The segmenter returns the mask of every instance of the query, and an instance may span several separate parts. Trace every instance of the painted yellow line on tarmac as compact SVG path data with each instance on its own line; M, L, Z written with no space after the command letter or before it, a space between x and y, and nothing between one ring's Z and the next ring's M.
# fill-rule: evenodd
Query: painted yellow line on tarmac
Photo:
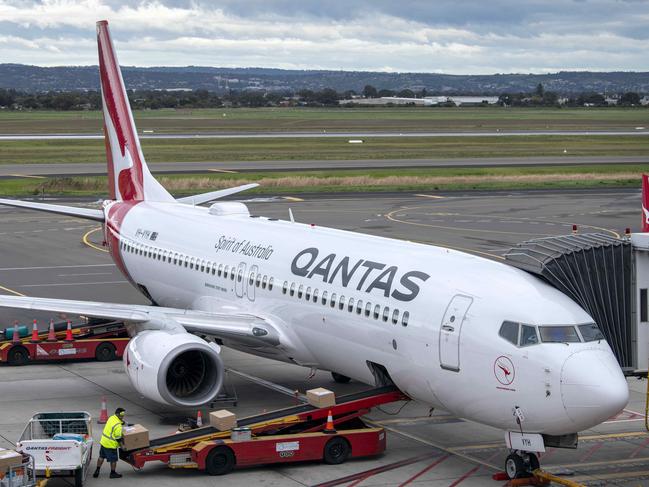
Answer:
M444 199L447 197L435 195L421 194L415 194L415 196L420 197L435 199Z
M296 197L288 196L284 196L283 199L294 202L301 202L305 201L304 199Z
M89 236L92 234L102 229L102 227L98 227L89 231L85 234L83 235L82 240L84 244L96 250L107 253L109 252L108 250L98 246L89 241Z
M15 177L26 178L44 179L48 179L46 177L42 176L31 175L19 174L9 174L9 176Z
M19 292L3 286L1 284L0 286L0 290L2 290L15 295L20 296L26 296L26 295Z
M226 173L232 173L234 174L239 172L233 170L219 169L212 168L207 170L211 172Z
M627 464L644 463L649 462L649 457L639 457L637 458L624 459L616 460L608 460L589 462L582 462L562 464L556 464L548 465L547 468L558 469L584 467L592 467L614 465L619 466Z

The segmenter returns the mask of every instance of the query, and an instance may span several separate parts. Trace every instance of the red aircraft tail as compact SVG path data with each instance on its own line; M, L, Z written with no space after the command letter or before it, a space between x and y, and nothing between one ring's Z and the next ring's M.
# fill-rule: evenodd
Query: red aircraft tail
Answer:
M649 176L646 174L642 174L642 219L641 232L649 232Z

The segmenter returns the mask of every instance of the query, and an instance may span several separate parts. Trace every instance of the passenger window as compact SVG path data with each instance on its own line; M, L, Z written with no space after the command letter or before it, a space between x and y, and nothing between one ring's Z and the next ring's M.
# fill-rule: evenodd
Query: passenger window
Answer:
M268 281L268 277L265 275L264 274L262 281L262 289L266 289Z
M295 289L296 285L295 283L291 283L290 290L290 296L294 296L295 294Z
M286 281L284 281L282 289L283 294L286 294L287 292L288 286L288 282Z
M536 344L539 342L535 326L525 325L521 325L521 331L520 344L522 347Z
M212 265L212 269L211 271L212 275L215 275L216 273L216 263L213 263Z
M235 274L236 270L234 266L232 266L230 270L230 277L233 282L235 278Z
M519 323L512 322L508 321L504 321L500 328L499 335L511 343L517 346L518 345L519 327Z
M249 274L249 281L248 283L251 287L254 283L254 279L255 275L254 271L251 271Z
M237 276L237 282L241 283L243 280L243 273L244 273L243 269L239 269Z
M396 325L398 323L399 311L398 309L394 309L392 315L392 323Z
M227 279L229 271L229 266L227 265L225 265L223 273L223 277L226 279Z
M322 305L326 305L327 303L327 298L328 294L326 290L324 292L323 290L321 301Z
M348 305L348 312L353 312L354 304L354 298L349 298Z
M223 273L223 264L219 264L217 274L218 277L221 277Z
M335 307L336 303L337 296L336 293L332 293L330 301L330 307Z
M261 274L257 274L256 279L256 287L260 287L261 285Z
M376 306L375 304L373 316L375 320L379 318L380 312L380 305L377 304Z
M189 259L186 255L184 258L184 267L186 267L186 269L189 265Z
M201 261L200 266L200 271L204 273L205 267L204 261Z
M268 283L268 290L272 292L274 280L273 277L270 277Z
M389 318L389 307L385 306L387 307L384 307L383 314L382 318L384 322L387 322Z
M194 260L196 260L192 257L190 261L190 265L189 268L193 270L194 266Z
M367 302L365 306L365 316L368 317L370 316L371 312L371 308L372 306L370 302Z
M342 294L339 299L339 310L343 311L345 303L345 298Z
M409 312L407 311L405 311L402 316L402 326L406 327L407 325L408 327L409 317Z
M298 289L297 297L300 299L302 298L303 294L304 286L302 285L300 285Z
M363 304L363 301L362 300L358 300L356 310L356 312L359 316L362 312Z
M305 299L308 301L310 301L311 297L311 288L307 286L305 294Z
M316 303L318 302L318 299L319 291L316 287L313 292L313 302Z

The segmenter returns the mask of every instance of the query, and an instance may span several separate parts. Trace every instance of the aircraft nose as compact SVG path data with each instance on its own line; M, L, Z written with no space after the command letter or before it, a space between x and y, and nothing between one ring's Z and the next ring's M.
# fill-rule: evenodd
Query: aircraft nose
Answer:
M628 385L616 360L610 351L600 350L582 350L569 356L562 367L561 378L561 391L564 407L569 417L579 430L583 430L603 422L615 415L627 405L629 397Z

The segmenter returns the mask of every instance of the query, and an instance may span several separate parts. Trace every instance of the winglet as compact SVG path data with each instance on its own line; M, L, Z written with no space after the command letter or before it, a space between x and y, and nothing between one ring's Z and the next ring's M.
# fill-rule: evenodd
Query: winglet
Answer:
M649 176L646 174L642 174L642 219L641 232L649 232Z

